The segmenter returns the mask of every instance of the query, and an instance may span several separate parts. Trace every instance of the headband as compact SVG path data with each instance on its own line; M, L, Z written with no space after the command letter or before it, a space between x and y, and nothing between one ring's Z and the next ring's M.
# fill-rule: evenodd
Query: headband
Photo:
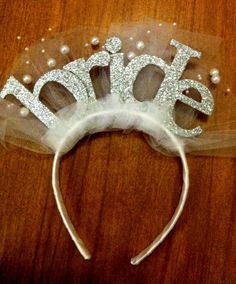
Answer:
M0 92L0 137L3 142L17 145L36 152L54 154L52 174L52 185L58 209L64 224L77 248L85 259L89 259L91 256L76 231L69 217L61 195L59 176L60 161L63 155L71 150L83 137L99 132L131 129L142 132L146 135L148 143L155 149L165 154L178 155L182 161L183 171L183 185L179 203L170 221L152 243L137 256L131 259L131 264L138 264L154 250L166 237L173 228L180 216L186 201L189 185L189 174L185 153L216 155L235 155L235 141L234 114L225 122L217 123L221 119L220 104L213 96L213 92L224 93L225 100L222 104L227 105L227 98L232 92L229 87L222 91L222 85L219 56L221 48L220 40L210 36L195 34L177 29L176 23L170 24L157 22L144 24L115 25L108 31L100 32L80 26L75 30L56 35L48 40L42 38L39 43L26 48L13 66L12 73ZM218 117L214 117L214 108ZM204 115L204 121L200 118Z

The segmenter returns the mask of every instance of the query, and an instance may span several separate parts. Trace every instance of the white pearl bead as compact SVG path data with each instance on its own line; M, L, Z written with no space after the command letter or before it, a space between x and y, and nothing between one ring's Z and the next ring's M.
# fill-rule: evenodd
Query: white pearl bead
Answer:
M159 23L159 27L160 27L164 24L161 23Z
M25 51L29 51L29 47L25 47Z
M8 104L7 103L7 108L10 109L14 107L14 104L12 103Z
M41 42L45 42L45 38L41 38Z
M202 78L201 74L198 74L197 76L198 80L202 80Z
M46 52L45 49L42 49L41 52L42 53L44 54Z
M144 42L142 41L138 41L140 42L137 42L136 46L137 50L141 51L144 50L145 46Z
M51 26L50 28L49 26L48 31L51 32L52 30Z
M134 52L130 51L131 52L128 52L127 56L128 60L132 60L136 55Z
M189 90L186 90L185 93L188 94L190 93Z
M65 55L69 54L70 50L70 47L67 45L62 45L60 48L60 53L64 55Z
M175 22L174 21L173 26L177 26L177 23Z
M230 93L231 91L230 87L229 89L228 87L226 90L226 93Z
M22 79L25 84L28 84L32 83L32 76L28 74L23 75L23 78Z
M27 117L29 114L29 109L28 109L25 107L21 107L20 112L20 116L25 117Z
M30 61L28 60L25 62L28 66L30 63Z
M134 38L133 37L129 37L129 40L132 41L133 41Z
M212 68L210 71L210 75L213 76L219 75L219 70L216 68Z
M47 65L51 68L55 67L56 65L56 60L53 58L49 58L47 61Z
M87 47L90 45L87 43L86 42L84 46Z
M219 84L221 79L220 76L216 75L215 75L211 77L211 82L214 84Z
M147 34L150 34L152 32L149 30L147 30Z
M17 37L17 40L21 40L21 36L19 34Z
M99 38L95 36L93 37L92 37L91 41L91 45L94 46L100 45L99 44Z

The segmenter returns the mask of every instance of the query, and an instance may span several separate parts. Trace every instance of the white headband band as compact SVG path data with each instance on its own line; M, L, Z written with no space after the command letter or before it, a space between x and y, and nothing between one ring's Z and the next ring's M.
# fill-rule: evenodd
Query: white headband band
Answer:
M60 187L59 174L60 161L63 154L73 147L74 145L88 133L93 133L105 131L107 128L112 129L122 129L133 126L132 128L150 135L156 140L160 140L160 135L162 131L169 139L175 148L181 158L183 169L183 182L182 191L178 205L171 219L160 234L156 237L152 243L135 257L131 259L131 264L136 265L140 263L145 258L154 251L154 250L167 236L173 228L178 220L181 214L185 204L188 192L189 184L189 172L185 154L182 144L179 141L174 134L173 134L161 123L147 114L136 110L119 109L115 110L98 111L88 115L82 120L77 122L62 139L56 150L53 163L52 180L53 189L58 209L62 218L63 222L76 246L79 251L84 258L85 259L90 259L91 255L85 246L83 242L77 233L69 217L65 206L63 200ZM104 124L105 117L108 121L112 121L111 125ZM130 122L124 126L124 117Z
M219 67L210 49L217 51L216 45L218 41L213 38L178 30L171 24L155 23L147 31L147 26L134 24L133 28L112 28L107 35L94 36L88 44L88 39L94 31L80 28L39 43L25 50L17 61L16 69L9 78L0 93L0 140L7 142L38 152L55 153L53 165L52 182L56 203L64 224L79 251L85 259L90 259L91 255L77 233L69 217L61 195L59 170L61 157L73 148L77 142L87 135L104 131L133 129L146 133L151 147L159 151L163 149L179 155L183 168L183 185L179 203L172 217L165 227L149 246L131 260L131 264L137 265L152 252L168 235L180 217L186 201L189 185L189 175L185 152L202 154L221 155L220 149L230 155L235 156L235 123L233 108L227 98L214 100L215 87L221 80ZM210 116L215 108L217 112L213 118L203 122L201 118L197 119L198 114ZM233 114L223 122L222 119L226 106L230 106ZM204 57L199 62L202 53Z

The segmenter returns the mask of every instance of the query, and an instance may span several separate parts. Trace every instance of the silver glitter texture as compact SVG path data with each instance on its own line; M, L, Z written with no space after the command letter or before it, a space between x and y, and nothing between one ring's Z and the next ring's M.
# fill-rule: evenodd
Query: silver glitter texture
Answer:
M107 39L105 45L105 49L111 53L113 54L118 52L120 51L122 47L122 43L120 39L121 38L115 37L111 37Z
M39 97L40 92L44 85L45 85L49 82L56 82L62 85L70 91L70 93L74 96L75 100L79 102L80 101L84 103L87 103L88 99L87 92L85 87L81 80L73 74L72 73L65 70L59 70L59 69L47 73L40 77L38 81L36 82L33 93L35 97L36 96Z
M153 65L160 68L161 69L166 73L168 69L169 66L165 64L165 63L162 59L155 57L157 56L145 55L140 55L142 56L138 56L131 60L125 69L122 73L123 79L122 78L123 84L120 84L119 89L120 87L120 93L122 97L123 101L134 101L135 99L133 95L133 86L138 75L142 69L149 65Z
M122 41L117 37L111 37L106 40L105 47L106 51L99 52L94 54L86 60L82 58L74 61L66 65L61 69L54 70L43 75L39 79L36 83L32 94L19 82L13 77L9 78L0 95L1 98L5 98L8 94L12 94L23 104L43 123L49 128L56 126L57 117L45 106L39 100L39 95L42 88L46 83L52 81L60 83L72 93L76 101L80 102L91 107L95 107L96 99L91 78L89 73L94 66L98 66L102 67L106 66L110 67L111 94L117 97L122 103L126 104L136 101L133 92L133 86L138 75L142 69L149 65L155 66L161 69L165 75L164 79L152 103L157 106L157 110L162 107L167 110L167 117L165 124L169 130L179 136L188 137L199 135L203 130L199 127L192 129L184 129L176 124L174 116L174 110L176 102L180 101L207 115L212 113L214 105L213 98L208 88L199 82L194 80L187 80L189 79L180 80L188 62L191 57L200 58L201 53L190 48L174 40L169 43L174 46L178 50L170 66L161 59L155 56L147 55L143 55L137 56L129 62L127 66L124 66L124 53L118 53L122 47ZM182 93L190 88L196 89L201 94L201 102L195 101ZM145 111L145 108L140 107L140 111ZM140 105L145 104L145 102L140 102Z
M57 117L46 107L40 102L38 97L33 95L32 93L28 91L25 87L12 76L7 80L6 84L0 94L0 98L4 98L8 95L12 94L13 95L28 109L43 123L49 128L50 128L56 123Z
M93 87L92 81L89 73L93 67L97 66L102 67L108 66L110 62L110 57L109 53L105 51L104 51L99 52L94 54L86 61L82 58L69 63L62 68L64 69L71 72L72 73L80 79L86 87L87 93L89 99L89 103L96 100L96 96Z

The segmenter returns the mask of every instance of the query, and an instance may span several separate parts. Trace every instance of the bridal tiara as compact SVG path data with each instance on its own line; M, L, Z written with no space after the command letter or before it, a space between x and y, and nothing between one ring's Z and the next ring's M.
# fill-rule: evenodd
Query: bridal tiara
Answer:
M33 93L31 93L19 82L14 77L10 77L1 92L0 97L3 99L10 94L14 96L32 112L37 118L49 128L53 128L57 121L57 117L46 107L39 101L39 95L43 87L49 82L55 82L59 83L70 91L74 97L76 101L85 104L90 104L96 102L96 98L89 72L92 68L97 66L102 67L109 66L110 70L111 95L116 97L124 104L137 101L133 94L133 86L136 79L141 70L150 64L163 70L165 77L157 94L151 102L158 107L165 107L167 114L165 124L167 128L175 134L180 136L189 137L197 135L202 131L200 127L190 130L183 129L176 124L173 117L173 111L177 100L182 102L207 115L212 113L214 104L212 95L208 88L199 82L192 80L179 80L189 60L192 57L200 58L201 53L192 49L191 48L172 39L170 45L175 46L178 51L171 65L166 64L162 59L155 56L144 54L131 59L127 66L124 66L124 53L118 53L122 47L122 41L117 37L111 37L106 40L105 47L106 51L95 53L86 61L82 58L74 61L66 65L61 69L50 71L39 78L34 87ZM184 95L182 93L191 88L196 89L201 95L201 103Z
M69 45L64 44L59 47L60 53L68 58L69 62L56 69L56 59L49 57L46 65L54 70L43 70L32 89L32 74L26 74L22 76L23 83L13 75L9 77L0 94L0 114L4 123L4 138L13 137L15 132L25 133L15 144L22 145L22 141L27 139L32 143L38 143L51 150L54 154L52 173L52 185L58 209L64 224L81 255L88 260L91 256L70 220L61 194L59 172L61 157L73 148L84 136L103 131L132 129L146 133L152 146L161 148L180 157L183 168L183 185L179 203L171 219L162 231L148 247L131 260L132 264L137 265L146 257L166 238L177 222L185 205L189 187L189 172L185 154L188 150L188 145L193 145L203 131L199 125L193 128L180 126L176 121L176 107L180 115L187 112L180 108L175 106L179 102L190 108L189 117L191 122L196 116L196 111L208 116L212 114L214 107L214 101L210 88L201 82L201 76L197 76L198 80L183 78L183 74L191 60L195 58L200 62L201 52L174 38L170 39L169 46L175 47L175 53L169 62L156 55L145 53L145 45L143 41L138 41L136 47L140 54L136 55L133 51L123 52L123 40L117 34L106 38L102 52L96 50L100 43L99 38L94 36L91 40L93 52L87 59L81 58L70 58L71 49ZM164 72L164 78L162 82L158 78L160 85L152 100L138 100L134 94L134 85L140 80L140 74L150 66L154 67L155 71L146 75L145 79L149 78L159 71ZM90 72L95 68L102 70L100 74L101 80L110 85L109 92L101 98L97 98L97 91ZM49 106L39 97L47 84L52 82L57 83L56 87L46 92L47 97L54 96L58 92L63 92L63 98L59 101L56 96ZM219 70L213 67L210 72L211 84L217 85L220 81ZM20 107L7 101L10 94L22 105ZM194 90L200 95L200 99L188 96L189 90ZM55 111L56 105L63 105L62 101L68 103ZM145 85L141 90L145 99L146 91ZM45 40L41 41L35 48L41 47ZM7 123L8 123L11 135L7 135ZM45 53L46 49L42 48L40 52ZM147 30L146 35L150 35L151 31ZM220 143L215 137L215 144ZM73 97L69 104L69 96ZM28 59L26 65L31 64ZM228 140L233 141L230 135ZM208 144L212 144L211 138ZM203 145L207 144L205 139ZM48 43L53 45L53 41Z

